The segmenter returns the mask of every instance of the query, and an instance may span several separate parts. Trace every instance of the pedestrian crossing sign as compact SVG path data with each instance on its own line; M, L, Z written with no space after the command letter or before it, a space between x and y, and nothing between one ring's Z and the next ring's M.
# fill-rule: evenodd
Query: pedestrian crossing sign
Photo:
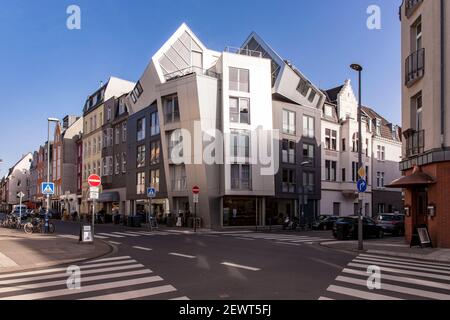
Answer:
M55 187L54 183L44 182L41 187L42 193L42 194L47 195L53 195L54 193Z

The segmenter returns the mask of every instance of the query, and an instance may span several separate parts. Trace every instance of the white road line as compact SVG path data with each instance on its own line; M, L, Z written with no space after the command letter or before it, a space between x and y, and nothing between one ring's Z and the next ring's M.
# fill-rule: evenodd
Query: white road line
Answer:
M94 238L103 239L108 239L108 237L102 236L95 234L94 233Z
M190 259L194 259L197 257L195 256L188 255L176 253L169 253L169 255L180 257L182 257Z
M443 280L450 281L450 277L448 276L441 275L423 272L421 272L406 270L393 268L381 267L381 271L383 272L387 272L400 274L404 274L418 276L422 277L438 279ZM349 263L347 266L352 267L367 269L370 265L374 265L372 264L365 264Z
M108 237L119 238L124 238L124 236L114 235L116 234L104 233L96 233L99 235Z
M358 290L339 286L332 285L328 287L327 291L354 297L356 298L370 300L404 300L402 299L393 297L379 294L365 292L365 291Z
M5 293L26 290L37 289L56 286L66 286L68 280L64 279L65 280L54 281L52 282L36 283L11 287L0 288L0 293ZM149 270L139 270L137 271L133 271L118 273L102 275L89 277L85 277L81 278L83 285L87 282L119 278L142 275L146 274L147 275L153 272ZM66 273L66 277L68 276Z
M70 235L57 235L57 237L71 239L78 240L79 238L78 236Z
M335 300L327 297L325 297L321 296L321 298L320 296L318 300L324 301L328 301Z
M35 270L37 271L22 272L11 274L0 275L0 279L16 278L25 276L29 276L49 273L60 272L64 272L68 269L66 268L51 268L53 269ZM84 269L90 269L95 268L102 267L106 266L107 267L128 264L137 263L137 261L135 260L128 260L126 261L121 261L106 263L91 264L87 265L81 267L82 271Z
M312 238L311 239L302 240L292 241L294 243L311 242L318 242L323 241L328 239Z
M374 256L363 255L359 255L357 259L375 260L394 263L409 265L423 266L433 268L439 269L450 270L450 264L444 265L437 265L432 263L428 263L424 261L423 262L415 260L409 260L405 259L401 260L392 259L388 257Z
M419 263L409 262L391 261L383 259L374 258L362 257L357 257L357 259L363 261L367 261L371 263L383 262L388 263L393 263L398 266L414 266L423 267L431 271L445 270L448 271L450 270L450 267L436 266L429 266L425 264Z
M141 231L136 231L138 232L132 232L135 234L139 235L143 236L141 235L148 236L155 236L156 234L157 233L153 233Z
M242 240L251 241L255 241L255 239L249 238L240 237L236 237L235 239Z
M63 278L67 279L68 275L65 271L62 273L54 274L42 276L39 276L24 278L9 280L0 281L0 286L14 284L30 282L54 279ZM130 270L140 268L144 268L144 265L140 264L133 264L135 265L130 265L115 267L99 269L91 270L82 270L82 276L106 272L111 272L123 270Z
M139 290L116 293L106 295L87 298L81 299L79 300L128 300L141 298L166 293L177 291L177 289L170 285L162 286L151 288Z
M143 247L137 246L133 246L134 250L135 249L146 251L152 251L153 249Z
M164 280L160 277L157 276L153 277L148 277L136 279L114 282L107 283L88 286L82 286L80 290L75 291L66 289L63 289L45 292L27 294L5 297L0 298L0 300L36 300L57 297L74 295L104 290L126 287L134 285L138 285L161 281Z
M142 236L142 235L146 235L147 234L133 231L127 231L124 233L128 234L132 234Z
M406 283L423 286L431 287L439 289L449 290L450 292L450 285L448 284L430 281L413 278L395 276L387 274L382 274L382 280L389 280L393 281ZM352 269L345 269L341 272L345 273L367 277L368 273L364 271L360 271Z
M384 258L388 260L396 261L415 262L422 262L418 260L403 258L394 257L390 256L383 256L372 254L360 254L360 256L362 256L372 258ZM423 261L424 264L425 263L430 266L439 266L450 267L450 264L446 263L439 263L433 262Z
M358 259L354 259L353 262L360 263L369 263L373 265L383 266L394 267L402 269L406 269L424 271L432 271L435 273L449 274L450 276L450 271L444 270L430 270L430 268L425 267L405 266L394 263L378 262L371 262L366 260Z
M288 242L274 242L277 244L287 245L296 246L300 246L300 244Z
M261 269L237 264L226 262L222 262L224 263L220 263L223 265L236 268L239 268L252 271L260 271Z
M140 235L130 234L131 233L117 232L112 232L112 234L124 236L135 237L140 237Z
M115 257L99 259L84 263L85 264L99 263L102 262L114 261L127 259L131 259L131 257L129 256L118 256L120 257Z
M116 245L120 245L123 243L113 241L109 241L109 243Z
M181 297L170 299L172 301L177 301L190 300L188 297L184 296L182 297Z
M382 283L381 285L381 289L384 290L400 293L428 298L432 299L441 300L450 300L450 295L438 293L417 289L412 288L393 285ZM367 287L367 280L363 280L347 277L340 276L336 278L336 281L343 282L356 285Z

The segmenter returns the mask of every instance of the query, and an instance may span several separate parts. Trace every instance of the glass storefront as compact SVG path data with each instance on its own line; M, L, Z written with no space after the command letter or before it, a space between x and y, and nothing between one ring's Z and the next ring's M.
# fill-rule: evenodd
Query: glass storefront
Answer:
M256 198L232 197L225 197L223 201L223 227L234 226L254 226L256 222Z

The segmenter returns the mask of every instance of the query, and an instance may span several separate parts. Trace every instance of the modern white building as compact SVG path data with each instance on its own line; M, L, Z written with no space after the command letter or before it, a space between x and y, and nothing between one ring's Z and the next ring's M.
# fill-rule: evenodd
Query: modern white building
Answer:
M7 191L8 189L7 199L9 207L19 204L20 200L17 196L21 191L26 196L21 200L24 202L28 201L28 187L30 174L30 170L31 164L33 160L33 153L28 153L21 158L14 166L9 169L9 172L6 178L8 184Z

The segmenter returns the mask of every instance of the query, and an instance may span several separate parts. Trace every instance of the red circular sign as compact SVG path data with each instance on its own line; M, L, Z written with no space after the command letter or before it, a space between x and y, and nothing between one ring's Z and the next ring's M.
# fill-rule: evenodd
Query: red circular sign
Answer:
M192 189L193 194L199 194L200 192L200 188L198 186L194 186Z
M101 180L100 176L96 175L91 175L90 177L89 175L88 182L91 187L99 187L101 184Z

